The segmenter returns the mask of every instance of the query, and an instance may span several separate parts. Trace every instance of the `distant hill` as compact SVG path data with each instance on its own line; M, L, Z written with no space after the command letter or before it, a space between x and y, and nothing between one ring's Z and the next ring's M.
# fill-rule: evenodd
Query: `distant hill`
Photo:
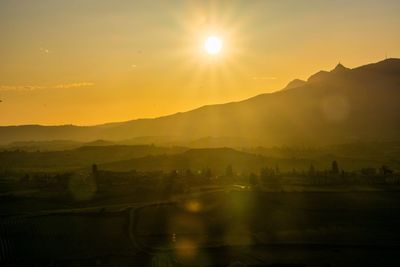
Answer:
M192 149L180 154L170 155L163 155L151 156L103 164L99 166L100 169L118 171L127 171L134 170L149 171L160 170L164 171L179 170L185 170L190 169L193 171L209 168L216 173L220 174L225 172L226 167L230 165L235 167L235 170L242 171L247 171L258 170L266 165L268 161L266 157L247 153L228 148L213 148L211 149Z
M186 152L188 148L174 147L167 148L148 145L127 146L125 145L108 145L106 146L83 146L75 149L60 151L46 151L42 152L36 151L24 151L18 150L4 151L0 151L0 171L4 169L26 171L24 170L39 171L62 171L83 168L89 169L91 165L137 158L148 156L161 155L166 155Z
M224 104L206 106L187 112L151 119L144 119L86 127L68 125L62 126L43 126L33 125L0 127L0 142L4 144L16 141L70 140L87 142L100 139L113 141L126 140L138 140L142 137L157 136L161 138L152 138L152 143L157 143L159 139L169 139L175 142L191 142L207 138L234 138L237 145L241 145L241 140L252 140L255 144L267 146L276 145L321 145L362 141L383 141L400 140L400 59L388 59L380 62L350 69L340 64L332 71L321 71L311 76L306 82L298 81L291 85L289 90L282 90L277 92L259 95L243 101Z
M10 143L6 145L0 146L0 151L5 150L12 150L33 151L54 151L67 150L77 148L83 145L84 143L82 142L66 140L52 140L48 141L18 141Z
M208 168L216 175L224 175L228 166L232 166L235 172L240 173L248 173L253 172L258 173L263 168L267 167L287 172L288 171L296 170L300 172L307 172L311 164L320 170L326 170L331 168L331 164L333 160L337 160L341 168L347 171L358 170L362 168L380 168L383 164L387 164L396 170L400 167L400 163L390 160L391 157L380 154L377 156L370 154L372 146L363 143L362 145L342 146L327 148L320 150L294 149L275 149L257 148L245 151L240 151L229 148L221 148L191 149L184 152L165 155L154 155L131 159L100 164L98 169L112 171L130 171L134 170L143 171L169 171L176 170L185 171L189 169L193 171L200 171ZM360 158L359 153L353 157L349 157L354 152L366 152L367 156ZM398 158L399 150L391 147L389 151L394 152Z
M9 144L0 146L0 151L11 151L15 150L28 151L59 151L75 149L84 146L100 146L123 145L127 145L127 143L118 143L109 141L101 140L97 140L89 142L84 142L65 140L51 140L49 141L18 141L10 143Z
M321 170L329 169L333 160L337 160L341 168L347 171L358 170L362 168L379 168L383 165L389 166L396 171L400 170L400 142L393 142L389 143L357 143L316 148L282 147L265 148L261 147L245 148L241 150L223 147L190 149L183 147L159 147L151 145L142 145L130 146L124 145L84 146L70 150L56 151L26 151L18 150L0 151L0 171L21 173L28 172L60 172L80 170L90 171L92 164L97 164L100 170L123 171L137 170L142 171L165 171L178 170L185 171L189 169L196 171L210 168L215 175L223 175L230 164L236 172L245 173L254 172L258 173L263 167L278 168L283 171L291 171L295 169L299 171L308 171L311 164Z

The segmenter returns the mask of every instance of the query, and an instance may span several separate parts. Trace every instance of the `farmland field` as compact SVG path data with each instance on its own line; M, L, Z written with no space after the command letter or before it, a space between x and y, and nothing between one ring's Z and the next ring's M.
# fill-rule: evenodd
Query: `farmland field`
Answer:
M346 263L361 264L377 264L384 258L386 263L400 264L396 253L400 247L400 195L396 192L340 192L322 193L314 192L282 193L227 190L213 193L198 194L174 201L135 205L105 209L96 208L25 216L9 217L1 220L1 240L2 248L1 261L7 263L53 263L61 265L79 262L111 262L127 266L131 263L140 261L147 263L156 261L173 262L185 265L196 263L198 267L210 261L225 264L241 261L254 264L334 264ZM192 210L188 204L197 203L198 209ZM158 236L156 245L151 239Z

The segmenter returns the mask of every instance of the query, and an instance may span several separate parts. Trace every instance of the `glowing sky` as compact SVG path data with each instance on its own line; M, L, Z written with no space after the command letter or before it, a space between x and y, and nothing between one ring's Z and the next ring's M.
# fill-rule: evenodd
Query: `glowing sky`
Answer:
M240 100L255 95L280 89L294 78L305 78L321 69L330 70L340 61L349 68L384 59L386 52L389 57L400 57L400 1L341 0L337 1L310 0L264 1L166 1L44 0L26 1L0 0L0 125L31 124L76 124L85 125L147 117L154 117L187 110L208 104ZM224 47L219 54L211 57L203 49L205 38L216 35L223 39Z

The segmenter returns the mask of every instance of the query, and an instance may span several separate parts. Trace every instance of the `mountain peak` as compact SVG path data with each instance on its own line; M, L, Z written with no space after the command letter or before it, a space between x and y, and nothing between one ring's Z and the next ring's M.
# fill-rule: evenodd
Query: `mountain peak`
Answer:
M350 69L346 67L339 62L335 68L330 72L334 73L337 73L349 70Z

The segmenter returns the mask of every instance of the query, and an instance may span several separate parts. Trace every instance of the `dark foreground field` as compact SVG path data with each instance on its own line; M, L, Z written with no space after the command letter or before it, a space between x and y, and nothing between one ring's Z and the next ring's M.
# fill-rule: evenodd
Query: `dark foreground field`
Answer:
M101 208L52 212L26 216L10 217L1 220L0 239L1 248L0 261L3 265L101 266L245 266L283 264L280 266L333 266L354 265L361 266L370 265L377 266L400 265L397 253L400 249L400 194L396 192L330 192L286 193L256 192L245 189L241 190L224 190L187 196L174 201Z

